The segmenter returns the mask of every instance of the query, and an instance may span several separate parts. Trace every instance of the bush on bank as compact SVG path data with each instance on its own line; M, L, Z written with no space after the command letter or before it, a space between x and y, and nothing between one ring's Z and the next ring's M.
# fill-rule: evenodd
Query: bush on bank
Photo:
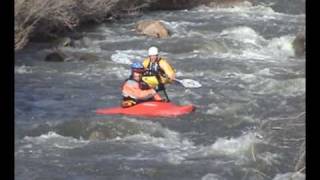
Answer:
M58 1L50 0L15 0L15 31L15 50L19 50L26 46L30 40L52 38L57 37L62 33L71 31L83 24L90 23L100 23L109 19L117 19L130 16L134 16L145 10L156 10L165 9L169 10L190 8L202 4L206 4L213 2L227 3L241 0L56 0Z

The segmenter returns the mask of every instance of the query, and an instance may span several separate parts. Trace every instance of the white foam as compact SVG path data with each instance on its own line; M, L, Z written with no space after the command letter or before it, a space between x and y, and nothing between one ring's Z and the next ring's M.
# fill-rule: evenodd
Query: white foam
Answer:
M213 103L208 105L207 110L205 113L219 116L223 116L223 117L231 115L238 120L236 121L239 122L246 122L253 123L257 121L255 117L243 115L238 115L238 113L242 111L247 105L248 104L236 103L235 103L231 105L224 105L221 107L218 106L218 104ZM242 98L250 103L251 103L250 100L245 98L241 97Z
M266 39L259 35L256 31L249 27L242 26L240 27L229 28L222 31L219 36L222 38L226 38L233 41L235 40L241 43L241 48L234 49L229 49L228 53L217 53L206 55L209 57L213 55L214 57L238 59L244 59L266 60L274 62L280 61L287 61L289 58L294 57L294 49L292 43L295 37L294 35L287 35L270 39L270 40Z
M268 152L262 152L264 153L257 154L257 158L260 159L268 165L270 166L275 165L276 165L280 164L281 160L281 156L280 155Z
M273 74L271 73L269 68L265 68L257 72L258 75L264 75L269 76L273 76Z
M184 36L191 37L195 37L193 36L200 37L198 36L202 37L204 36L203 34L195 31L190 31L189 25L190 26L200 26L204 24L205 23L197 22L198 23L183 21L169 21L171 22L164 21L160 21L162 22L168 27L170 31L174 32L178 32L179 33L174 33L173 32L172 37L186 37Z
M198 88L202 86L200 83L200 82L197 81L192 79L180 79L178 80L177 78L177 81L182 84L183 84L184 87L191 88Z
M261 94L265 94L274 93L280 94L284 96L288 96L300 94L304 94L305 92L305 78L298 78L296 79L292 79L280 81L271 79L266 79L262 80L258 83L252 84L254 85L249 85L249 89L255 92L257 92Z
M305 14L288 14L274 11L272 8L267 5L258 5L252 6L251 2L242 2L244 3L239 3L236 5L232 7L211 7L201 6L193 10L194 11L199 12L203 12L203 18L220 18L233 16L231 18L235 20L240 19L241 21L246 20L259 22L264 22L268 23L268 21L277 19L279 20L283 20L294 23L298 23L305 20Z
M207 109L206 114L209 114L214 115L212 114L216 115L219 115L223 113L224 111L223 109L219 108L219 106L217 104L213 103L208 105L208 111Z
M251 133L251 132L236 138L218 138L215 143L208 147L203 147L200 152L201 152L202 156L206 156L205 157L213 155L225 155L233 157L237 157L243 155L247 152L249 151L253 144L258 142L260 141L256 138L255 134L256 133Z
M245 82L247 83L251 83L256 81L255 80L257 79L257 76L254 74L246 74L242 73L230 72L225 72L221 74L224 78L233 78L240 79Z
M306 179L305 174L297 172L289 172L287 173L282 174L278 174L272 179L275 180L304 180Z
M206 73L202 72L203 71L189 72L177 71L176 73L176 77L179 79L183 79L185 75L185 77L191 77L189 78L193 77L193 78L197 77L201 77L205 76Z
M116 54L112 54L111 56L111 60L116 63L121 64L130 64L135 61L137 61L142 62L145 57L146 57L147 53L147 51L145 50L116 50Z
M109 77L113 75L120 79L126 79L130 74L130 67L111 67L107 65L106 67L102 67L98 64L91 64L86 67L86 69L76 69L73 71L64 73L65 75L78 76L79 76L86 79L93 79L93 78L98 81L103 81L106 79L104 78L94 78L97 77Z
M240 77L242 78L240 79L247 83L250 83L255 81L256 79L256 75L252 74L242 74Z
M199 93L198 93L192 89L185 89L183 95L181 94L179 94L183 96L181 97L193 97L195 99L201 99L203 96Z
M294 36L286 35L288 36L283 36L278 38L274 38L270 40L266 48L262 49L265 50L266 54L271 54L274 56L281 58L285 57L290 57L294 56L294 49L292 43L295 37Z
M220 176L212 173L208 173L210 174L207 174L200 179L203 180L222 180L225 179Z
M245 1L235 4L233 5L235 6L223 7L224 6L211 7L205 6L203 5L193 9L192 11L201 12L203 12L208 13L206 12L215 13L215 12L219 13L223 12L224 13L235 13L239 16L247 16L257 18L257 20L262 20L261 18L265 19L266 18L270 18L272 19L284 17L299 17L304 18L306 14L288 14L274 11L271 6L273 5L270 2L269 4L263 3L259 3L259 5L252 5L252 3L247 1Z
M118 77L120 79L124 79L128 78L131 72L130 68L129 67L127 68L121 67L117 68L119 67L113 67L111 71L109 73L114 75Z
M14 71L15 69L15 74L28 74L32 73L32 68L29 66L24 65L20 66L15 66L15 68Z
M256 45L259 45L265 42L266 40L261 36L253 29L249 27L245 26L242 26L238 27L228 28L224 30L219 34L224 38L228 38L240 41L241 42L248 43Z
M50 146L50 147L54 147L66 149L71 149L84 146L85 145L89 143L89 141L84 140L80 139L76 139L72 137L68 137L62 136L54 132L51 131L46 134L43 134L39 136L35 137L31 137L27 136L23 138L24 141L33 143L35 145L43 145L47 147Z
M192 149L194 149L193 143L186 139L181 139L177 133L169 130L164 130L168 133L166 133L166 137L155 137L149 134L143 133L130 136L121 139L121 141L128 141L143 144L150 144L152 145L160 148L165 150L167 151L154 157L159 161L163 161L164 160L172 164L179 164L188 156L188 152Z
M188 155L192 150L196 148L192 142L185 138L180 137L180 133L162 127L159 123L152 122L131 120L141 125L141 128L143 128L143 132L139 134L132 135L127 137L114 139L114 141L127 141L142 144L149 144L167 151L163 152L154 158L159 161L164 160L172 164L180 164Z
M257 12L263 14L271 13L275 13L275 11L270 7L265 6L261 5L253 6L251 2L247 1L242 1L244 2L237 3L233 6L229 6L225 7L221 6L213 7L204 6L200 6L194 9L195 11L202 12L221 12L238 13L252 13Z

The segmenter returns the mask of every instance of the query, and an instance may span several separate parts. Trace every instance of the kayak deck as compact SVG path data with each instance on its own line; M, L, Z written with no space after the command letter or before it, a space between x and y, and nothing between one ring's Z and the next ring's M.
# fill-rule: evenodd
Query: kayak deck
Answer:
M107 108L103 108L96 110L96 113L99 114L109 115L116 114L121 114L135 116L139 116L160 117L175 117L183 115L190 113L195 110L195 106L191 105L181 105L183 106L172 104L174 103L166 102L160 102L153 101L149 102L146 102L138 104L128 108L117 107Z

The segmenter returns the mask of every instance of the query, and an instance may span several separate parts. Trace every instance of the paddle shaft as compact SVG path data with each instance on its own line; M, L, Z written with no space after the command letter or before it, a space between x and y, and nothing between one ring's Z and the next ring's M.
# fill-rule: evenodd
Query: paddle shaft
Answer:
M170 100L167 94L166 90L165 85L161 83L161 84L158 85L158 89L160 85L162 87L161 90L163 91L166 98L169 103L170 101ZM160 76L158 74L156 77L159 83L160 82L161 82Z
M180 85L184 87L185 87L181 81L182 80L177 79L173 80L178 83Z
M168 102L170 102L170 100L167 94L165 87L163 89L164 95L165 95ZM163 84L163 86L164 86L164 85Z

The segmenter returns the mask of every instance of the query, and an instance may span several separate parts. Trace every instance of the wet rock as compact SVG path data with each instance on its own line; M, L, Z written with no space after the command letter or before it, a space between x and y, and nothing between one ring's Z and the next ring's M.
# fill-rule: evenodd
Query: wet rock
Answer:
M64 38L63 42L62 40L62 45L65 47L73 47L74 45L74 44L71 38L67 37L68 38Z
M86 48L95 46L91 39L89 38L99 39L97 40L101 40L104 38L102 38L103 36L99 34L100 35L90 35L90 38L86 37L80 38L82 39L76 40L74 42L74 46L78 48Z
M53 42L55 45L55 47L74 47L74 41L69 37L65 37L57 39L54 41Z
M301 57L305 55L305 33L301 32L299 32L296 36L296 37L292 43L294 50L296 58L297 57Z
M106 135L105 137L104 133L97 131L93 131L89 136L89 140L105 140L106 139Z
M51 62L63 62L66 58L66 56L62 51L58 50L54 50L54 51L45 56L45 57L44 61Z
M88 53L84 53L86 54L81 54L79 58L79 60L84 61L94 61L98 60L98 56L97 56L94 54Z
M160 38L166 38L170 36L170 32L169 31L165 26L163 23L158 20L141 20L143 21L138 21L136 25L136 30L138 33L153 37Z

